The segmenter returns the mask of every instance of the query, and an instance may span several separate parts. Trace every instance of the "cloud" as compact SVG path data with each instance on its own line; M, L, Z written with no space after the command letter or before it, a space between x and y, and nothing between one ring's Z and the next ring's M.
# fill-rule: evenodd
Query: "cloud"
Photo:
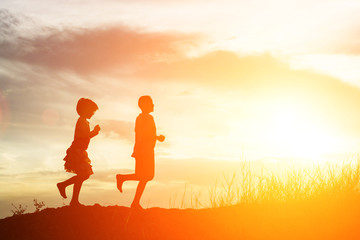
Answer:
M50 104L61 113L74 113L73 108L78 98L84 96L97 97L104 106L120 96L128 97L141 91L139 85L148 80L148 85L140 85L148 92L147 86L166 92L176 89L181 89L183 99L196 93L195 89L204 89L220 99L230 92L237 94L240 101L253 101L262 102L265 107L267 103L273 101L289 104L293 108L303 105L316 121L344 129L353 134L360 134L360 115L358 111L360 104L360 93L359 89L335 78L305 70L294 70L285 62L270 54L264 54L245 56L228 51L214 51L195 57L188 57L183 54L183 48L192 44L197 44L199 40L198 36L168 32L147 32L142 29L134 29L123 25L114 27L87 29L67 29L63 30L53 29L26 37L22 37L12 42L6 41L0 42L0 60L5 71L0 73L5 88L13 120L20 122L24 119L35 123ZM104 133L118 135L133 141L133 123L109 120L105 120L101 125ZM20 26L15 16L5 11L3 21L9 30ZM197 119L201 118L202 112L196 109ZM11 36L14 31L8 30L3 33ZM69 115L69 119L73 119L77 115ZM208 123L213 127L215 119ZM206 130L209 126L202 124ZM206 120L209 116L204 114Z
M139 75L144 77L148 76L157 79L173 79L193 81L210 84L225 84L225 86L234 85L254 84L253 80L255 77L259 81L269 81L266 75L284 74L290 71L289 66L269 54L264 54L252 56L240 56L233 52L227 51L213 51L197 57L191 58L184 58L178 61L166 62L158 62L150 63L138 72Z
M20 61L26 63L42 66L56 70L71 70L80 73L87 73L103 71L116 68L127 71L136 65L140 65L146 62L166 60L182 56L181 48L195 43L197 37L193 35L171 32L148 32L142 29L137 29L122 25L111 27L98 28L68 29L61 30L48 28L42 28L36 35L17 37L15 41L5 40L13 38L21 21L7 10L2 10L0 16L4 16L0 21L0 26L3 27L0 33L3 37L5 41L0 42L0 57L6 59Z
M110 136L113 133L117 135L119 137L128 140L129 142L133 142L134 140L134 124L135 123L126 121L118 120L102 120L101 123L101 130L106 136Z
M265 106L268 102L275 101L282 104L287 104L294 108L302 104L304 109L306 107L314 120L328 124L334 128L346 129L348 133L355 134L360 134L360 128L359 126L360 116L358 109L360 108L360 89L336 78L306 70L294 70L285 62L269 54L263 54L251 56L241 56L232 52L224 51L214 51L198 57L182 59L178 61L166 62L150 63L146 65L137 73L140 77L147 78L151 81L160 82L172 81L184 84L184 82L195 84L199 87L205 87L215 89L220 93L238 92L240 99L249 100L262 101Z
M353 26L352 28L348 30L344 33L340 33L341 36L339 36L335 37L335 40L331 41L332 45L328 46L329 47L323 51L326 53L344 54L347 55L360 55L360 48L359 39L360 33L358 25L357 27Z
M263 91L273 94L283 94L290 95L293 93L298 93L295 95L318 95L319 98L324 97L328 98L341 97L344 95L349 95L356 99L358 98L359 89L338 79L323 74L319 74L308 70L294 70L285 62L276 57L266 53L257 55L247 56L240 56L233 52L225 51L215 51L193 58L184 58L178 61L150 63L137 72L137 76L150 78L153 81L168 81L189 82L224 90L246 90L248 94L257 94Z
M4 9L0 9L0 37L3 38L8 37L6 36L14 35L16 31L17 26L20 24L20 20L16 17L11 14L8 10Z

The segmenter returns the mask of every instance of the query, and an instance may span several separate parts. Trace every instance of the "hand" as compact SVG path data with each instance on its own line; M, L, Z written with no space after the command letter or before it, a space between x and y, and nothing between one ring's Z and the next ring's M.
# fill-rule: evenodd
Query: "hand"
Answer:
M100 127L101 126L97 125L94 127L94 131L99 132L100 131Z
M160 134L157 138L158 141L163 142L165 140L165 136L161 135Z

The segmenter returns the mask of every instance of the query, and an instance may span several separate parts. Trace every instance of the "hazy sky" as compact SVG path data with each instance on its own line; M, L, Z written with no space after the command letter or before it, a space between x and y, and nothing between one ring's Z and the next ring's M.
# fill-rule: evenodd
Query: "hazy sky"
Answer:
M134 183L127 184L128 192L120 196L115 187L115 174L119 172L133 172L134 160L130 157L134 139L133 135L134 121L138 113L137 98L147 93L153 97L155 105L154 115L159 133L167 137L165 142L157 145L157 171L155 179L146 190L143 201L150 206L168 207L169 199L182 192L186 183L197 189L206 190L225 172L235 168L244 159L279 166L295 161L316 163L334 159L343 160L344 156L358 152L360 145L360 50L359 46L360 2L335 0L299 1L284 0L272 1L120 1L47 1L1 0L0 9L0 217L10 215L10 203L29 203L34 197L44 201L50 206L61 206L62 202L54 184L69 176L63 169L63 157L72 140L77 116L75 109L77 100L82 97L92 98L99 106L99 110L90 121L92 127L99 123L102 128L100 135L91 140L89 151L95 174L85 184L80 197L86 204L129 204L134 193Z

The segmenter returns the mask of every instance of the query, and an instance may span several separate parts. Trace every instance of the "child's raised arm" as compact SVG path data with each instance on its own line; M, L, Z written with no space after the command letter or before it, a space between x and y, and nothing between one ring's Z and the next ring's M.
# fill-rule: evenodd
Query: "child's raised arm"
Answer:
M96 125L92 131L90 133L90 138L94 137L94 136L98 135L98 134L100 130L100 126L98 125Z
M93 130L94 131L90 131L89 125L85 120L83 121L79 119L79 120L76 125L76 133L77 137L84 138L91 138L95 136L99 133L100 129L99 125L96 125Z

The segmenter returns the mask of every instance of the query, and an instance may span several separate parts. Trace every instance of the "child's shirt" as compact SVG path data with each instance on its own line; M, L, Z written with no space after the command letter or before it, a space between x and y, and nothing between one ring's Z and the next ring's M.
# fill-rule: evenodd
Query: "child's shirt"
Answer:
M149 114L146 114L142 113L136 118L135 127L135 140L134 151L132 155L132 157L146 156L147 155L153 153L156 142L156 128L153 116Z
M74 136L74 140L72 144L72 146L77 148L81 150L86 150L88 147L90 140L90 129L89 122L85 119L87 118L79 117L76 124Z

